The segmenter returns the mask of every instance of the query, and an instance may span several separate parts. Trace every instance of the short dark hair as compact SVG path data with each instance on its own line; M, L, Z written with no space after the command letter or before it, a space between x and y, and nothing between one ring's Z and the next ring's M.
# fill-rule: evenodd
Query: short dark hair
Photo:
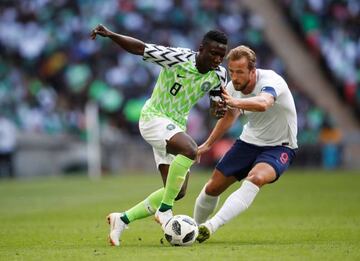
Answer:
M204 36L202 42L203 44L210 41L215 41L219 43L221 43L226 45L228 41L228 39L225 33L217 30L209 30Z

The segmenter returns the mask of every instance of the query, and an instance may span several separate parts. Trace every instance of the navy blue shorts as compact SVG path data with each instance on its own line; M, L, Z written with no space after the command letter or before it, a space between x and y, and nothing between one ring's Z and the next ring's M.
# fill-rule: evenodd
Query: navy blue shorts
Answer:
M295 150L289 148L284 146L263 146L263 147L250 144L238 139L229 150L218 163L215 168L227 176L233 176L240 180L244 179L252 168L256 164L261 162L266 163L272 166L275 170L277 178L274 181L278 179L281 175L289 166L295 156Z

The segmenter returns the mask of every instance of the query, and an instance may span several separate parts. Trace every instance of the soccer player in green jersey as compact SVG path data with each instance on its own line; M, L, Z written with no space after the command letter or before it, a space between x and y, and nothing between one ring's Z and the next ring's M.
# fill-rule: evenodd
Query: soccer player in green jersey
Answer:
M225 112L225 106L220 100L220 87L226 85L226 70L220 65L226 53L227 47L227 38L225 34L219 31L212 30L205 34L197 52L188 49L167 47L145 43L140 40L127 36L114 33L101 24L91 31L92 40L98 35L109 38L129 53L143 56L143 60L155 63L162 67L151 97L147 101L142 110L139 125L141 135L153 148L154 155L157 166L161 174L164 186L151 194L144 200L123 213L111 213L107 218L110 225L109 242L115 246L119 246L121 234L130 222L155 214L155 219L164 227L167 221L173 216L172 211L174 201L183 197L186 189L188 173L196 158L197 152L197 144L186 132L186 123L190 110L200 98L209 92L210 96L211 111L221 117Z

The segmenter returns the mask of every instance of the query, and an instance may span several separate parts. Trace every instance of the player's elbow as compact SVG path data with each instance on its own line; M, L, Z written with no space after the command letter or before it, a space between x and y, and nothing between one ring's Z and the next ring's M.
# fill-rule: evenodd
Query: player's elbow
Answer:
M261 100L258 104L258 111L263 112L269 109L272 105L273 104L265 99Z
M258 104L257 111L261 112L265 112L269 107L266 103L267 102L261 102Z
M263 112L267 110L267 106L263 104L259 104L258 109L259 112Z

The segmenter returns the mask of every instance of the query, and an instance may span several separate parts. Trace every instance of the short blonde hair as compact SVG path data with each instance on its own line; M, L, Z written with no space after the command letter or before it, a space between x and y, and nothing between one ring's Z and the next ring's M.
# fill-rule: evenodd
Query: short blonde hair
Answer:
M254 51L248 47L244 45L241 45L237 47L230 50L226 57L227 60L232 61L241 59L242 57L246 57L248 61L248 69L251 70L255 68L256 66L256 55Z

